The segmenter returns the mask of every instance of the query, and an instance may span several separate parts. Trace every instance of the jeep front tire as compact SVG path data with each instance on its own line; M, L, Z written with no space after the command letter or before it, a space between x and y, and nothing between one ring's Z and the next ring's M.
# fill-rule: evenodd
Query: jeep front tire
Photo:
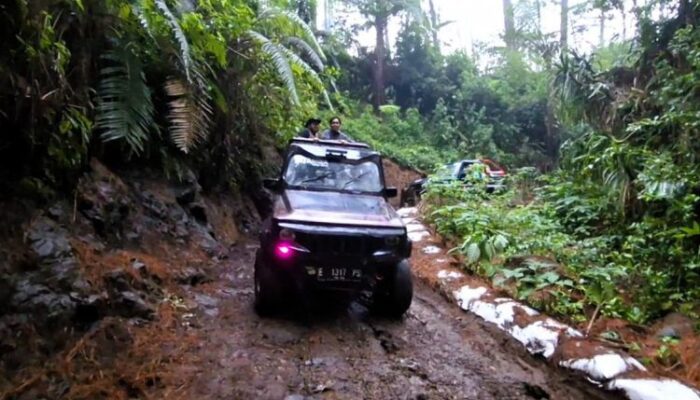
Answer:
M254 268L254 306L256 313L260 316L269 316L279 311L280 299L281 294L279 284L275 282L269 271L262 264L261 257L257 253Z
M373 309L379 313L394 318L400 318L408 309L412 303L413 288L411 270L408 262L405 260L398 263L393 269L379 284L374 294Z

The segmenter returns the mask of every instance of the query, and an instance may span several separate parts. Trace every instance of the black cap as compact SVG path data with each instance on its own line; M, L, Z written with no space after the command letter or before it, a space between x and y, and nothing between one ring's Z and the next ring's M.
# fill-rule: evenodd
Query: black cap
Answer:
M307 120L304 126L307 127L312 124L319 124L322 122L321 119L315 118L311 118Z

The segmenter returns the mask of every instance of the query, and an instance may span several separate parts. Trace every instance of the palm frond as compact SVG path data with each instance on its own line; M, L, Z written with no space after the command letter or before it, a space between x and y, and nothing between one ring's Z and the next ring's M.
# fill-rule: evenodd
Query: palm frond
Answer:
M155 0L155 5L163 14L172 30L180 50L178 56L183 64L183 71L189 83L192 83L192 73L193 63L189 43L185 34L181 27L179 22L169 8L165 1L166 0Z
M339 89L337 88L335 80L331 77L330 80L331 87L332 87L334 92L339 93Z
M411 17L417 22L421 25L432 29L430 21L422 7L420 0L400 0L396 1L392 1L394 6L392 11L391 9L391 14L395 14L400 11L403 11Z
M205 139L208 133L210 124L211 108L206 98L196 94L196 90L194 90L185 83L178 79L169 79L164 86L165 92L171 99L168 104L169 108L168 118L170 125L170 134L171 138L177 147L186 154L199 142Z
M298 105L300 102L296 88L295 81L292 69L286 56L289 53L293 53L287 49L274 43L263 35L255 31L250 30L246 33L251 37L251 39L260 45L263 52L267 54L271 59L276 68L274 69L284 83L291 97L293 104ZM315 72L307 64L300 60L310 70L315 74Z
M317 72L302 59L296 54L290 50L282 46L278 46L279 48L284 54L291 62L291 64L299 66L301 68L311 76L311 77L322 89L323 94L329 108L333 111L333 107L327 92L324 84Z
M125 140L133 152L140 153L144 150L144 145L147 140L149 131L154 124L154 109L151 97L151 91L146 83L143 67L139 59L129 48L118 46L113 50L107 51L102 57L109 65L100 70L101 79L98 88L99 101L97 106L96 127L103 131L101 137L103 141Z
M318 42L315 34L308 24L298 15L296 13L274 7L266 8L259 14L259 19L262 21L269 19L282 18L289 22L293 25L301 29L304 34L305 38L315 50L319 57L324 61L326 60L326 56Z
M331 112L335 112L335 111L330 98L327 91L324 89L322 92L322 93L327 104Z
M319 71L323 71L325 67L323 61L318 54L307 42L300 38L296 37L290 37L285 39L285 42L289 45L296 48L303 54L307 56L313 63Z
M300 57L295 53L283 46L277 46L291 63L298 66L310 75L315 82L322 86L324 85L317 72L307 63Z
M148 19L143 7L137 3L133 3L132 6L132 11L136 17L139 23L146 33L148 37L155 41L155 38L153 34L152 27Z

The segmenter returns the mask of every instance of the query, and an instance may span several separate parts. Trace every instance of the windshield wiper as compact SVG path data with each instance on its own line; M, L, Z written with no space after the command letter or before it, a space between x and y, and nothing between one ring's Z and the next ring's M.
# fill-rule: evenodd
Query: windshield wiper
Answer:
M300 182L300 184L303 184L313 182L331 177L333 174L329 172L323 175L317 176L318 177L309 178Z
M353 178L344 184L341 190L343 190L348 186L353 183L356 182L363 177L369 173L371 171L366 171L357 176L358 177Z

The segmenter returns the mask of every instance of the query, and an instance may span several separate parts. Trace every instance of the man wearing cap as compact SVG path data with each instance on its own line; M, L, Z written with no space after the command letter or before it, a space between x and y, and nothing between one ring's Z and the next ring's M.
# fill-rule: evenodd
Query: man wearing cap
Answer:
M298 131L297 137L308 138L316 138L316 134L319 133L321 120L317 118L309 118L305 124L305 128L299 132Z

